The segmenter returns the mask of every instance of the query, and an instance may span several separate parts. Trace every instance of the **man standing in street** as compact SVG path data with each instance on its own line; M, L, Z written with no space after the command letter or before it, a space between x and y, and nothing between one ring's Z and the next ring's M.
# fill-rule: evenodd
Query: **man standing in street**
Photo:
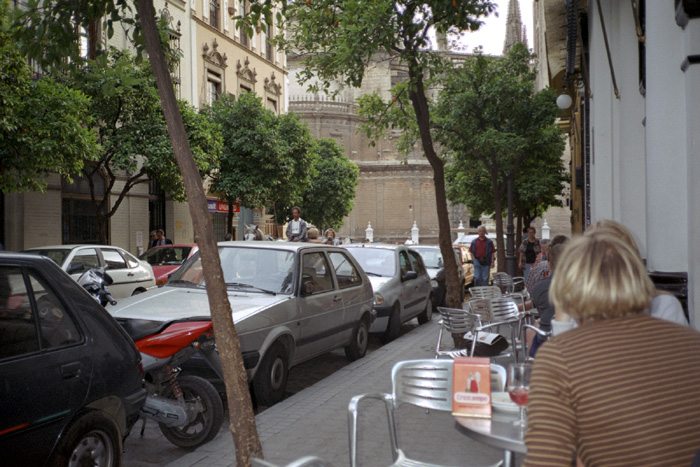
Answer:
M150 233L150 247L154 247L157 246L158 243L157 232L156 230L152 230Z
M474 282L475 286L485 286L489 284L490 270L494 265L496 248L492 240L486 237L486 230L485 226L481 225L477 228L478 238L473 240L469 249L474 258Z
M172 240L168 238L165 237L164 231L163 229L159 229L156 233L157 237L156 244L154 245L158 246L165 245L169 245L173 244Z
M303 242L307 241L307 225L305 221L301 217L301 209L295 206L292 209L293 220L289 222L286 231L287 240L293 242Z

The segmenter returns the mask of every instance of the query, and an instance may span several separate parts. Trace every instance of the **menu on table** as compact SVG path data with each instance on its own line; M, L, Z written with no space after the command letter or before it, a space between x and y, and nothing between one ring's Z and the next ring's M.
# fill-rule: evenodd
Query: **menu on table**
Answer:
M465 416L481 418L491 418L491 392L490 359L483 357L458 357L454 359L453 376L453 406L452 413L456 416Z

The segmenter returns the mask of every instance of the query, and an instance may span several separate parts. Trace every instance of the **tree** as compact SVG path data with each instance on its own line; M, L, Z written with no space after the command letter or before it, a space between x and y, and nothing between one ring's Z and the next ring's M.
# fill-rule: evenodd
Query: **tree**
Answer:
M51 172L67 177L77 174L83 166L84 162L94 160L98 149L95 134L89 130L91 119L88 110L89 98L79 91L73 90L56 82L48 76L33 76L17 45L8 32L6 2L0 0L0 107L2 111L0 118L0 192L5 193L21 191L46 191L46 178Z
M112 49L83 66L72 68L67 82L91 97L89 110L94 122L101 150L96 161L83 167L82 172L90 182L91 196L96 215L98 236L101 243L107 243L107 221L116 213L129 191L137 185L157 180L166 193L174 199L180 201L186 200L184 188L168 135L154 79L147 61L137 63L128 52ZM204 176L216 166L222 145L219 127L184 101L179 101L179 106L200 175ZM115 201L97 192L93 182L98 176L105 179L105 193L112 193L116 187L121 186ZM118 177L127 174L123 184L117 185Z
M375 134L379 135L389 127L404 129L401 125L409 120L402 118L393 122L391 109L397 106L406 95L415 122L407 130L417 131L423 151L433 170L439 230L439 244L445 263L448 303L452 306L459 306L461 293L455 257L452 253L452 243L445 191L444 169L445 161L435 150L431 133L430 103L426 91L426 80L442 69L443 63L439 55L431 50L430 35L433 31L443 33L477 29L481 23L477 18L495 11L495 3L485 0L376 0L368 2L361 0L306 0L306 2L290 2L288 9L287 49L291 52L303 54L305 68L300 74L301 81L309 83L311 90L330 90L334 79L348 86L360 87L369 63L376 54L384 53L397 58L407 68L408 79L392 91L393 98L384 103L382 111L376 114L374 125Z
M249 466L252 457L262 457L262 449L257 432L240 344L234 324L212 224L210 220L201 176L190 147L184 122L178 106L170 75L169 62L163 49L163 39L159 32L152 0L137 0L136 4L139 15L140 32L139 37L143 39L157 85L164 115L176 160L182 175L197 242L199 247L211 314L224 373L230 418L230 428L236 450L236 462L238 466ZM78 41L75 30L94 23L95 18L106 17L107 33L111 36L112 22L120 20L128 20L129 6L126 0L93 0L66 4L58 0L40 0L30 0L25 7L27 15L16 20L26 26L23 30L26 39L27 52L34 51L33 56L41 58L45 62L61 63L67 56L60 51L76 52L74 46ZM41 43L54 47L49 51L43 51Z
M263 106L261 98L251 93L245 93L237 99L227 95L214 103L211 109L212 118L221 125L225 141L218 172L213 175L212 188L223 194L229 202L236 201L251 209L269 206L272 201L282 208L277 215L284 214L284 207L300 202L303 191L308 188L314 160L313 139L307 128L293 115L278 116Z
M436 139L454 156L455 163L450 172L454 180L461 185L452 191L454 201L464 201L477 212L485 212L492 201L496 228L499 269L503 270L505 263L505 250L503 242L504 203L508 194L507 187L521 185L516 191L520 194L523 209L532 209L533 204L547 203L561 191L561 162L552 162L560 157L564 144L562 132L554 122L559 113L550 90L534 91L535 71L529 68L530 55L522 43L518 43L509 52L507 57L486 57L479 52L447 76L439 96L435 114ZM536 181L540 169L553 171L547 175L548 182L541 187L536 183L524 184L523 178ZM490 186L488 198L477 194L476 190L483 190L487 179Z
M342 224L343 218L349 214L352 209L359 175L359 168L345 155L341 146L334 139L320 139L316 148L318 155L315 165L316 175L312 178L310 188L303 193L304 218L323 231L328 228L338 229Z

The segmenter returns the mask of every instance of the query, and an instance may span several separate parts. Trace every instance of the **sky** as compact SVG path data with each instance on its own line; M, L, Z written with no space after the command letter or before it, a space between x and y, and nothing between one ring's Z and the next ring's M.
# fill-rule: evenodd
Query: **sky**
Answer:
M496 0L497 6L498 17L491 15L483 20L484 23L477 32L467 33L461 44L466 45L466 51L470 52L479 45L483 46L484 53L488 55L501 55L503 49L508 6L509 0ZM527 30L528 47L533 48L533 0L519 0L520 6L521 19Z

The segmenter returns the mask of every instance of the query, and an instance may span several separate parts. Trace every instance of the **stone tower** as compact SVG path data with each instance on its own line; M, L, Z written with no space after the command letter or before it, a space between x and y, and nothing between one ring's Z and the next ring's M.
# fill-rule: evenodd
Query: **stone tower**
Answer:
M521 19L520 8L518 0L509 0L506 28L506 34L503 51L503 55L506 55L515 43L520 42L524 42L525 46L528 48L526 31Z

